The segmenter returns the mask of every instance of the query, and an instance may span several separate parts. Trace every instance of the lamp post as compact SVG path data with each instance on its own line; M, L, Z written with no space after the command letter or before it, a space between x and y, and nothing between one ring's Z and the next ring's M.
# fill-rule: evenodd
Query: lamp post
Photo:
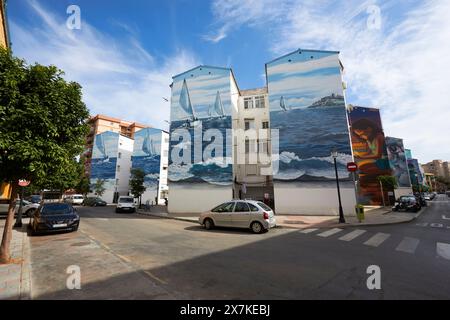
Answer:
M339 204L339 223L344 223L346 222L344 216L342 206L340 191L339 180L337 166L337 162L336 160L338 156L338 153L336 149L333 149L331 153L332 158L333 156L335 172L336 179L337 189Z

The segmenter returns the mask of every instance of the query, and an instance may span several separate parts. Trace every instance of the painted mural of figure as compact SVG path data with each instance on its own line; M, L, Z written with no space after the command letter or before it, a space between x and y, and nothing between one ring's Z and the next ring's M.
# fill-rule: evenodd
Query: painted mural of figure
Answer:
M380 172L380 170L389 170L389 164L385 156L384 150L385 150L385 140L382 130L373 122L367 119L361 119L352 124L352 133L360 140L366 144L366 148L363 150L354 150L355 156L358 160L358 164L361 171L367 173L375 173Z

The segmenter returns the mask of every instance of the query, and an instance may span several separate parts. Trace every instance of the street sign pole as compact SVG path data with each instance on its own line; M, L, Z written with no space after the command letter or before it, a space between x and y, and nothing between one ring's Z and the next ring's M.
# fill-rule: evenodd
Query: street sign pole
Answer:
M18 183L21 188L21 192L19 205L19 209L17 214L16 221L14 225L14 228L21 228L22 226L22 210L24 198L24 188L30 184L30 181L24 180L19 180L19 183Z

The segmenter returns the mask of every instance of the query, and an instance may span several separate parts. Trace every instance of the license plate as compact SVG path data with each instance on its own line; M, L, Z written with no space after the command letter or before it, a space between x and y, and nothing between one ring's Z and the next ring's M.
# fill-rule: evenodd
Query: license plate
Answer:
M53 228L56 228L67 227L67 224L55 224L54 223Z

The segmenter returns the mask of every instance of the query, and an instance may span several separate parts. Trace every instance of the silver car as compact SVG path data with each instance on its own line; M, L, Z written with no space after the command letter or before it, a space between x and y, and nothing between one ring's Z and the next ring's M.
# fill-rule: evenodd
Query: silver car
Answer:
M233 200L224 203L207 212L201 214L199 218L199 223L204 226L207 230L211 229L215 226L226 227L249 228L255 233L261 233L270 229L276 226L276 221L273 210L262 202L250 200Z

